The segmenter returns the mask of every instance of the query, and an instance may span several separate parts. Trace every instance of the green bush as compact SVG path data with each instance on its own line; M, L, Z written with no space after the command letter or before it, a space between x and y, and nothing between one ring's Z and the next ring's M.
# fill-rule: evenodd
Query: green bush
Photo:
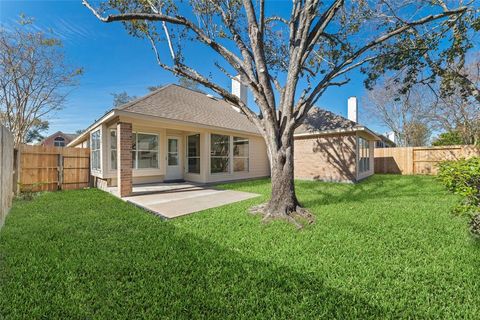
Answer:
M475 215L474 215L470 223L470 231L472 234L474 236L479 239L480 239L480 213L479 213Z
M472 216L477 212L480 205L480 157L474 157L469 159L463 159L455 161L446 161L439 164L439 171L438 176L439 178L449 191L464 197L461 204L454 208L454 212L458 214L467 214Z

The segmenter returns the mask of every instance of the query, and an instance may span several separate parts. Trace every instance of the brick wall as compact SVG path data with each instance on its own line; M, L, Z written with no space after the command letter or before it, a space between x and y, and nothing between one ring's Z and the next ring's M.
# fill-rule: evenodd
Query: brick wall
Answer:
M350 182L355 182L356 178L356 137L353 133L346 135L336 135L302 138L295 138L295 152L294 156L295 166L295 177L298 179L303 179L329 181Z
M130 123L119 122L117 125L117 164L118 168L117 172L118 190L120 197L129 196L132 192L132 124Z
M42 146L54 146L54 142L55 138L60 137L64 138L65 144L65 146L71 142L72 140L70 137L60 132L58 132L44 139L41 143Z

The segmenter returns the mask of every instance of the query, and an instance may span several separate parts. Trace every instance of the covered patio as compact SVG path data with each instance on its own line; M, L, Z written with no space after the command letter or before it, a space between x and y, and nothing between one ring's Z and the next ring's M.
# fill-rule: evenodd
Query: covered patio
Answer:
M131 203L155 214L163 218L170 219L196 212L229 204L253 198L259 196L258 194L231 190L223 190L215 189L212 185L199 184L188 182L174 182L170 183L161 183L141 184L133 185L131 195L124 197L120 197L117 187L107 187L107 191L127 202Z

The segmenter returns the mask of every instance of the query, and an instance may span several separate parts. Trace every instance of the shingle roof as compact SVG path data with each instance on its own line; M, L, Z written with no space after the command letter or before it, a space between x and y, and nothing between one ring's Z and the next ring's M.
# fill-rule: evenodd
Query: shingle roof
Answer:
M214 98L200 92L182 87L175 84L170 84L155 91L146 96L121 106L115 109L136 113L172 119L222 128L242 131L254 133L259 133L254 124L250 122L245 115L237 111L229 104L223 100Z
M71 141L75 139L78 135L79 134L75 134L65 133L61 131L58 131L44 138L40 141L39 142L40 144L47 140L48 139L54 136L62 136L66 138Z
M349 129L353 129L359 125L355 122L326 110L314 107L309 112L303 124L296 129L295 134L299 134L312 133L324 131L332 131Z
M74 134L64 133L65 136L71 140L73 140L80 134Z

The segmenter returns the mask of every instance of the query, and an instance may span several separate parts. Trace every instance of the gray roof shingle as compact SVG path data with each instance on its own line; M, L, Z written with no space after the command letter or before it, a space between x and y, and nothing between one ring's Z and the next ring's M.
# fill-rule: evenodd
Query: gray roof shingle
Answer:
M116 109L146 115L155 116L211 126L248 132L258 134L258 131L254 124L249 121L246 116L236 110L224 100L211 97L206 94L174 84L169 84L143 97L116 108ZM296 129L295 134L313 133L322 131L326 131L346 129L352 129L358 124L341 116L320 108L314 107L309 112L303 124Z
M170 84L159 89L146 96L116 108L119 110L183 121L228 129L243 131L258 134L258 131L254 124L250 122L245 115L237 111L229 104L223 100L211 97L203 93L188 89L175 84Z
M338 130L353 129L359 124L346 118L326 110L314 107L309 112L303 124L302 124L296 129L295 134L302 134L319 132L324 131L333 131Z

